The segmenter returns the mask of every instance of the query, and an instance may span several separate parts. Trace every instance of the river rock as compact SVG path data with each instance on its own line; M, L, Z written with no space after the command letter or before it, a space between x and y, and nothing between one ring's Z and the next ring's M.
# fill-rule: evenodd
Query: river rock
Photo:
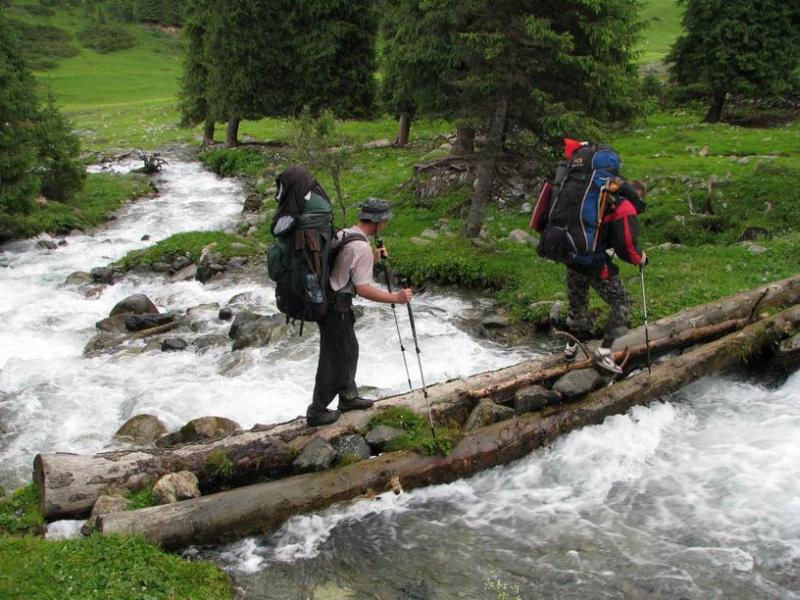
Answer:
M264 199L256 190L251 190L247 195L244 202L243 207L243 212L250 212L254 213L260 210L264 203Z
M79 286L91 284L93 281L92 274L85 272L77 271L70 274L64 281L62 285L67 286Z
M96 530L97 521L100 515L123 512L127 509L128 502L126 498L120 496L102 495L95 501L89 518L81 527L81 533L86 536L90 535Z
M170 323L174 321L174 315L167 313L161 313L159 314L125 315L125 328L129 331L135 332L149 329Z
M285 333L287 329L284 315L265 316L244 311L236 315L229 331L229 337L234 341L232 350L237 350L247 347L261 347L265 346Z
M170 271L170 266L168 263L161 261L157 261L152 264L150 268L153 272L162 273L166 273Z
M540 410L546 406L560 402L562 397L559 392L547 389L542 386L534 385L517 390L514 399L514 410L518 414Z
M401 430L385 425L379 425L368 432L365 438L365 440L375 452L380 452L392 441L400 437L405 433Z
M218 318L223 321L228 321L233 319L233 312L231 308L228 307L224 307L219 310L218 314Z
M146 314L155 314L159 313L158 309L146 295L142 294L134 294L117 303L112 309L109 315L111 317L124 313L137 315Z
M101 331L113 333L124 333L127 329L125 324L126 318L130 315L124 314L121 314L103 319L95 323L96 328Z
M95 283L102 283L109 284L113 283L114 268L110 267L96 267L91 270L91 275Z
M329 444L319 437L314 437L304 448L293 463L293 468L296 473L300 473L321 471L329 468L337 456L336 450Z
M800 333L790 338L784 340L779 343L775 351L775 359L788 371L794 371L800 364Z
M242 428L234 421L228 418L211 416L194 419L190 421L180 429L183 443L195 442L224 437Z
M161 346L162 351L166 352L175 351L181 351L185 350L188 346L188 342L181 338L169 338L162 341Z
M113 436L116 440L132 442L139 445L144 446L153 444L156 440L167 432L165 425L155 416L147 414L141 414L131 418L122 425Z
M83 351L83 355L88 358L99 356L103 354L110 354L119 350L120 346L128 336L102 331L87 342Z
M193 264L192 260L185 256L180 256L175 259L170 266L170 270L173 272L177 272L192 264Z
M581 396L593 390L602 379L595 369L589 368L569 372L557 380L552 389L561 394L564 398L569 399Z
M182 471L175 473L170 473L162 477L158 480L153 488L153 494L154 498L158 504L167 504L200 497L199 484L197 476L193 473L189 471Z
M365 440L363 436L355 434L351 434L338 437L333 443L333 447L337 453L337 462L348 461L352 461L355 457L359 460L368 459L371 455L371 451L370 447Z
M199 352L201 352L209 348L226 345L229 343L229 337L223 334L209 334L207 335L201 336L192 341L191 345Z
M174 273L170 276L170 280L173 282L193 280L196 279L197 273L197 265L192 263L186 266L180 270Z
M481 321L481 325L487 329L499 329L507 327L510 325L510 321L508 317L501 315L491 315Z
M470 414L464 426L464 431L470 431L514 417L515 413L513 409L497 404L489 399L485 399L480 401Z
M36 249L52 250L56 250L58 246L56 242L49 240L39 240L36 244Z
M203 249L199 260L197 264L197 270L196 279L204 283L208 282L219 273L224 272L223 260L222 256L216 249L216 243L213 243Z

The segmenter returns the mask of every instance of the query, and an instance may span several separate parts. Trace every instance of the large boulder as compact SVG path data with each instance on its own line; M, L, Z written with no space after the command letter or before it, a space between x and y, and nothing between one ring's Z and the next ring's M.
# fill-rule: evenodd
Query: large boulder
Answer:
M330 467L333 462L337 457L337 452L330 444L318 437L314 437L303 449L293 463L293 467L296 473L300 473L320 471L324 470Z
M128 502L126 498L119 496L103 495L98 497L91 511L90 517L81 527L81 533L86 536L90 535L96 530L98 516L126 511Z
M91 274L87 272L77 271L70 274L64 281L61 285L68 286L79 286L91 284L93 282L93 278Z
M222 417L203 417L192 420L182 427L180 431L183 443L194 442L223 437L241 429L239 425L230 419Z
M196 279L203 283L207 283L219 273L224 272L224 260L222 256L216 249L216 243L208 245L203 249L197 265Z
M93 279L94 283L112 284L125 275L115 267L96 267L91 270L91 275Z
M265 316L247 312L241 312L236 315L229 331L229 336L233 341L233 350L238 350L247 347L261 347L265 346L286 332L286 321L284 316L280 315Z
M384 425L379 425L368 432L365 439L371 448L377 452L383 451L390 442L404 435L403 431L399 429Z
M517 414L536 411L540 410L546 406L560 402L562 398L558 391L550 390L538 385L533 385L522 388L516 391L514 398L514 409Z
M512 418L515 414L513 409L497 404L489 399L484 399L473 409L464 426L464 431L469 431L495 423Z
M180 472L167 474L159 479L153 488L153 496L158 504L167 504L199 497L201 496L199 489L199 482L197 476L193 473L189 471L182 471Z
M553 389L561 394L564 398L569 399L575 398L583 395L595 389L601 379L600 375L593 368L572 371L564 375L554 384Z
M134 416L121 426L114 435L114 438L123 441L131 442L141 446L152 445L156 440L168 431L165 426L156 416L145 414Z
M127 330L133 332L142 331L170 323L174 321L174 316L169 313L160 313L158 314L137 314L125 315L124 323Z
M123 333L127 331L126 324L126 318L129 316L125 314L121 314L103 319L95 323L97 329L103 332L112 333Z
M333 443L333 447L336 451L337 455L336 462L344 462L362 460L371 457L371 451L370 447L361 435L353 434L338 437Z
M158 314L159 310L147 296L143 294L134 294L117 303L112 309L109 315L111 317L122 314L133 314L137 315L148 314Z

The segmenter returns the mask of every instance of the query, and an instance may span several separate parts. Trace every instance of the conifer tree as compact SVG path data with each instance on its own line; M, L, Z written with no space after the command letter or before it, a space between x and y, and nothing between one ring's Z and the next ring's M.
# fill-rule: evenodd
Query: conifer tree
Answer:
M671 75L673 80L686 88L690 95L702 96L710 100L710 108L705 118L706 122L717 122L721 119L727 94L732 93L761 96L780 92L788 87L790 76L800 60L800 3L782 0L764 0L757 2L746 0L680 0L685 6L683 21L685 33L676 40L667 59L672 62Z
M184 58L184 65L179 96L179 110L181 115L180 126L185 127L192 127L201 123L205 123L203 146L213 143L214 137L215 119L211 114L207 99L208 71L205 59L205 40L206 34L205 25L209 4L207 0L190 0L186 4L186 14L183 31L186 41L186 50Z
M18 43L10 27L2 6L0 6L0 214L30 210L32 199L39 189L39 181L35 171L37 151L35 136L37 113L37 104L34 79L24 64Z

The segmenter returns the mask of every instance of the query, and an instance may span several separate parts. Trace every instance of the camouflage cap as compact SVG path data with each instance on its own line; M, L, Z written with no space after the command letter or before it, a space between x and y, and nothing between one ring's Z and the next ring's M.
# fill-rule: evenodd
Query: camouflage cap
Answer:
M389 219L393 216L389 209L389 204L386 200L375 198L369 198L361 205L358 217L361 221L381 222Z

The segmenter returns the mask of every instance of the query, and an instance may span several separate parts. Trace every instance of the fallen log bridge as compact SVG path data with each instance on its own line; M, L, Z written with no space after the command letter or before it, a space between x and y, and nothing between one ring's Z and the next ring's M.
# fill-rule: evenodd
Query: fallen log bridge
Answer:
M403 406L420 413L425 412L425 400L420 390L380 400L372 410L348 412L331 426L310 429L302 417L279 425L260 426L216 440L164 449L142 449L100 453L93 456L58 453L36 455L34 462L34 480L38 485L43 513L46 519L77 518L87 515L100 494L119 489L136 491L152 483L166 473L189 469L198 476L204 494L269 478L283 477L292 473L294 458L314 436L329 441L345 434L366 431L369 420L379 411L389 406ZM758 312L772 308L794 305L800 301L800 275L690 309L650 324L650 348L664 351L680 348L742 327ZM502 369L427 387L434 417L440 422L464 422L479 399L489 397L498 402L508 401L521 386L549 380L573 369L587 368L588 362L565 365L559 356L547 356ZM617 340L613 349L633 355L644 353L644 328L637 328ZM215 457L224 456L231 466L223 478L215 467Z
M564 433L586 425L599 423L607 416L624 412L632 406L662 397L699 378L733 365L775 341L794 333L800 326L800 305L764 319L719 339L699 346L655 366L650 375L645 371L588 395L580 400L484 427L467 434L448 456L421 456L405 451L394 452L339 468L240 488L184 502L100 516L98 529L107 534L139 534L169 550L195 544L218 543L273 530L292 515L324 508L334 503L388 490L400 485L406 489L432 484L448 482L521 457Z

